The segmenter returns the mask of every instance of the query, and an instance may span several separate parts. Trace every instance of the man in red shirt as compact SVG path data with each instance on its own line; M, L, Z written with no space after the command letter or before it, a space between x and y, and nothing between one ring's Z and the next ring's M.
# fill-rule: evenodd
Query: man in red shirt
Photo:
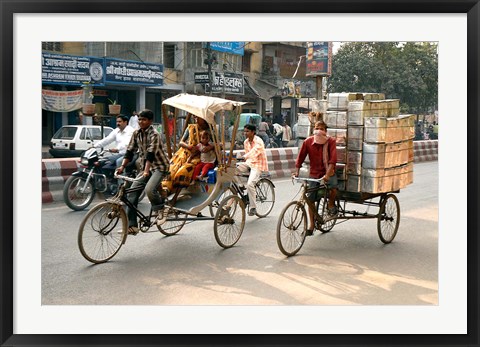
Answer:
M175 121L173 113L170 110L168 114L167 125L169 137L173 143L174 127L174 123Z
M329 201L328 202L329 214L334 215L338 213L335 202L337 191L337 178L335 172L335 168L337 159L336 146L336 142L335 138L327 137L326 133L327 125L322 121L316 121L314 129L314 135L307 138L303 143L296 161L296 171L293 175L298 176L303 163L308 154L310 162L310 172L309 177L317 179L323 177L325 182L330 189ZM313 224L313 213L308 209L309 216L311 227L307 229L307 236L313 234L314 225ZM316 191L308 196L311 201L315 201ZM310 187L318 186L319 184L315 182L309 182Z

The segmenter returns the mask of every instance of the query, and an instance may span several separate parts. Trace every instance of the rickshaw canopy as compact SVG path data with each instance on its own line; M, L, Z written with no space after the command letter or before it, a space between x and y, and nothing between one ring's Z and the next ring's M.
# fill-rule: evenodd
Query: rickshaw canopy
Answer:
M215 124L215 113L223 110L228 111L233 110L234 107L240 106L246 104L246 102L241 102L224 99L215 97L194 95L185 93L182 93L167 99L163 101L163 104L168 105L183 110L203 119L210 124Z

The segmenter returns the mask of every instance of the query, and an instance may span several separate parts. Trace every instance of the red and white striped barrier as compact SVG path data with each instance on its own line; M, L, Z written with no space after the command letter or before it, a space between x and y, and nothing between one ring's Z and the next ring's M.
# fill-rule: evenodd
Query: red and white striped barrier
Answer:
M62 159L42 159L42 203L46 203L56 201L63 201L63 187L66 180L73 172L77 171L79 163L78 162L79 158L66 158Z
M64 183L69 176L78 169L78 158L68 158L64 159L42 159L42 203L46 203L54 201L63 201L63 189ZM298 155L299 149L295 147L286 147L288 148L266 149L269 170L272 178L290 177L291 173L295 171L295 162ZM438 160L438 140L428 140L424 141L414 141L414 162L431 161ZM235 150L235 154L242 154L244 150ZM305 163L308 164L308 157Z
M438 140L426 140L422 141L414 141L414 162L432 161L438 160Z
M266 148L267 160L270 174L272 178L286 177L290 177L295 170L295 162L298 155L298 148L294 147L289 147L285 148L267 149ZM245 152L242 150L237 150L233 153L241 155Z

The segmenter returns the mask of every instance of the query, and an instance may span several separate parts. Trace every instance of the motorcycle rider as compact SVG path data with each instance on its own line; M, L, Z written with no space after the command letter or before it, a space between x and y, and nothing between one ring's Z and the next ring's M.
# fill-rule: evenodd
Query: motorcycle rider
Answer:
M116 142L116 147L109 150L114 154L108 158L111 164L112 165L116 165L111 169L114 169L120 166L123 158L127 150L128 145L135 129L128 125L129 120L126 115L119 115L116 119L117 128L113 131L104 139L96 143L93 147L96 148L102 148L113 142Z

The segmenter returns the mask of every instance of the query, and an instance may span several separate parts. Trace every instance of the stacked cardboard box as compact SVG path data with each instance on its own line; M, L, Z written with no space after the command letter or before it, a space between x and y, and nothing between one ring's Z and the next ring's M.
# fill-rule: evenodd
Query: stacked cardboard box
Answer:
M339 189L354 192L379 193L398 190L413 182L413 153L414 115L399 115L399 99L386 99L383 93L333 93L328 96L328 109L326 113L325 121L328 127L328 134L335 137L337 141L337 176L339 180Z

